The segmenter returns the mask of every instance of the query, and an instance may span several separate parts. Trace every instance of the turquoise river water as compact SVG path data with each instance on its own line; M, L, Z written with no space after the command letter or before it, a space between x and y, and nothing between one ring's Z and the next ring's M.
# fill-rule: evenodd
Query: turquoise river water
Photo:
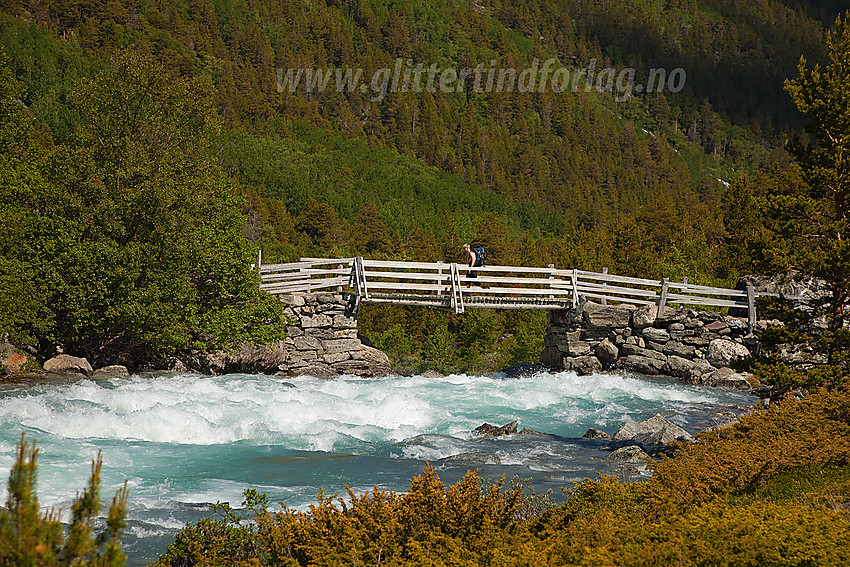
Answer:
M72 498L85 486L97 450L104 452L102 499L107 502L126 479L130 488L130 523L123 542L132 565L146 565L163 552L179 528L210 513L209 503L221 501L240 507L245 489L255 488L273 501L303 509L313 502L320 487L330 494L342 492L346 484L358 493L377 486L400 491L431 461L446 484L454 482L471 467L487 478L530 478L537 492L571 486L573 481L617 470L597 443L580 438L590 426L612 433L627 421L639 421L659 413L694 433L718 422L726 412L741 413L753 405L755 399L739 392L682 385L672 380L613 374L580 377L571 372L547 373L516 379L501 376L395 377L372 379L345 377L331 380L244 375L209 377L187 374L150 374L96 382L84 379L31 386L0 386L0 481L5 485L22 430L40 446L38 494L42 505L61 508L67 521ZM484 422L500 425L514 420L553 437L515 436L483 440L474 438L470 431ZM440 460L474 451L496 455L501 464L481 464L469 459Z

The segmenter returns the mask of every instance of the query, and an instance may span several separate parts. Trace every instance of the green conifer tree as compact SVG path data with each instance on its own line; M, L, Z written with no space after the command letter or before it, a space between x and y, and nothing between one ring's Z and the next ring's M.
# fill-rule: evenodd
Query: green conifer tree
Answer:
M850 302L850 178L850 11L842 19L839 15L834 29L826 34L830 61L822 69L819 64L809 71L805 57L799 61L799 78L786 82L786 88L796 106L810 120L805 128L810 137L808 141L793 138L788 146L801 166L810 191L803 193L775 197L774 203L777 213L784 222L781 228L799 244L793 248L794 261L801 270L829 281L832 293L830 309L830 329L835 332L843 328L847 315L845 310Z
M119 538L126 526L126 509L128 490L126 485L117 491L107 517L105 530L95 537L94 532L95 520L100 510L100 492L102 459L100 453L92 465L92 472L87 489L76 498L72 506L72 522L66 537L58 512L52 509L41 511L36 492L38 450L22 436L17 451L17 458L10 472L6 507L0 510L0 566L33 567L44 565L106 567L123 567L126 563L126 557L121 549Z

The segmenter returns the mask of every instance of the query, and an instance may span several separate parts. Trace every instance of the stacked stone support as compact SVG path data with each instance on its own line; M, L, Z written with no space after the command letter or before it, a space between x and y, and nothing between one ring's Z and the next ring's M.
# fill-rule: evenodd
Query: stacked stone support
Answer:
M357 319L347 294L294 294L279 297L286 304L285 315L290 324L287 327L287 337L284 343L285 357L278 370L289 375L305 375L328 377L343 374L355 374L363 376L383 375L392 373L388 358L381 351L362 344L358 337Z
M577 309L551 311L541 362L553 368L585 374L618 368L642 374L674 376L687 383L726 386L744 389L753 386L751 376L734 372L730 367L734 360L747 357L758 347L757 339L750 331L746 319L728 316L716 312L666 308L660 316L655 305L633 308L584 302Z

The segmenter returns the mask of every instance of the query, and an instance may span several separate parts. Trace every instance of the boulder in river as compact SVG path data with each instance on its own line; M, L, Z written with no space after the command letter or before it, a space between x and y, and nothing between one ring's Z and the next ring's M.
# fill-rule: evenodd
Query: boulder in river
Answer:
M500 465L501 461L497 454L486 451L475 451L452 455L438 460L441 462L461 462L466 464L485 465Z
M629 423L620 428L613 436L613 440L630 440L647 445L656 445L667 444L677 441L694 442L694 438L686 431L658 414L653 417L640 423Z
M545 433L529 428L524 428L518 431L518 435L526 435L544 437L551 437L550 434Z
M746 373L739 373L728 367L723 367L703 377L703 384L709 386L715 386L731 388L735 389L748 390L752 387L750 381L754 380L750 374Z
M101 378L120 377L129 377L129 372L126 366L120 365L109 365L97 369L91 374L95 377Z
M478 436L483 437L496 437L516 434L518 427L518 421L513 421L500 427L486 423L474 429L474 433Z
M602 363L594 356L588 355L586 356L582 356L570 359L571 364L569 369L581 376L590 375L603 371Z
M640 447L636 445L627 446L619 448L613 451L604 458L609 461L632 462L651 462L652 458Z
M611 436L607 433L601 430L593 428L589 428L582 438L592 439L611 440Z

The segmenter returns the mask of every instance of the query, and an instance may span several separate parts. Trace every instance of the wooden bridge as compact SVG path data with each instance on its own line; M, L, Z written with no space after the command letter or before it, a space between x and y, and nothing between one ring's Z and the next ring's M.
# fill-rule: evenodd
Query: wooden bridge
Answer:
M261 256L256 267L261 275L261 288L274 295L323 291L349 292L358 306L362 304L389 304L422 306L462 313L468 308L528 309L568 309L587 299L608 303L636 305L658 304L659 311L670 304L699 308L710 307L740 308L747 312L751 329L756 322L755 291L751 286L745 291L671 282L666 278L662 280L648 280L587 271L558 269L553 266L545 267L490 266L471 268L463 264L438 262L434 263L367 260L361 257L332 259L302 258L299 262L280 264L261 264Z

